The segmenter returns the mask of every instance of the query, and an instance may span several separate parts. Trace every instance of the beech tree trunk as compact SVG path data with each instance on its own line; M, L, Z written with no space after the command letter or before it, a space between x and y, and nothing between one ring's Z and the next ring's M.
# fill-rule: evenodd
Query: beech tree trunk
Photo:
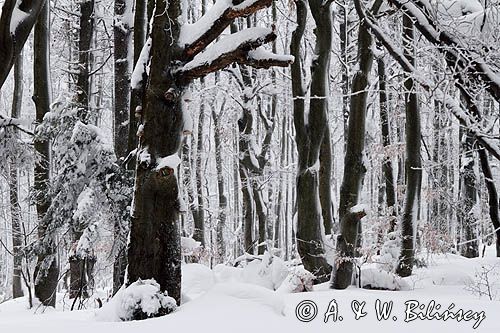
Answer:
M181 0L156 1L155 15L152 22L150 35L152 43L149 53L150 72L146 80L142 82L145 86L139 130L139 146L137 151L136 172L128 252L127 285L141 279L154 279L160 286L161 291L166 291L179 305L181 296L181 260L180 229L178 224L179 206L179 191L177 177L175 173L179 160L178 151L182 142L181 135L185 126L183 116L183 94L187 86L195 79L217 71L235 62L262 68L278 65L287 66L292 60L271 59L256 59L248 52L277 38L272 30L266 30L253 39L246 40L209 62L193 63L193 58L202 51L212 42L238 17L247 16L271 4L270 0L257 0L246 5L238 0L234 0L225 11L213 15L219 15L212 25L205 28L200 37L181 46L179 44L181 25L178 18L182 17ZM133 316L139 320L148 317L146 313L139 311ZM163 315L171 309L162 308L157 315Z
M181 50L177 45L180 28L174 19L173 25L169 23L169 17L176 18L181 15L180 1L159 1L156 5L156 15L153 20L151 35L152 40L151 53L151 69L145 92L142 118L143 134L139 139L139 146L137 164L128 253L127 283L129 284L140 279L154 278L164 292L165 291L180 304L181 255L180 246L180 233L178 223L179 206L177 178L174 171L175 166L156 169L158 159L175 155L180 147L183 121L181 98L184 87L177 85L169 74L167 69L172 67L172 62L179 58ZM167 92L171 92L174 98L167 97ZM165 44L173 47L164 48Z
M331 281L332 289L346 289L351 283L356 249L359 244L358 239L361 226L361 218L366 215L364 211L350 211L358 203L366 168L363 162L367 102L369 79L373 61L372 42L372 36L362 23L359 27L358 40L358 57L359 69L354 76L351 89L352 95L350 102L350 111L349 116L343 179L340 191L339 216L340 224L340 234L337 240L337 256ZM372 11L377 13L382 1L376 1L373 6ZM359 0L354 2L356 7L360 6Z
M205 222L204 193L202 180L203 170L203 159L202 155L204 151L204 145L205 117L206 119L205 110L205 103L201 102L200 107L198 122L197 147L196 162L196 181L197 205L193 212L194 228L193 235L193 239L200 242L203 245L205 245ZM204 82L202 78L201 83L203 87Z
M406 179L406 190L405 199L401 224L402 246L396 273L403 277L410 276L412 272L414 260L414 231L420 205L420 196L422 172L422 168L420 151L421 143L421 135L420 112L418 102L418 97L415 91L415 86L410 73L405 73L404 79L406 124L405 128L406 142L406 161L405 165ZM404 53L413 65L415 65L414 52L414 31L412 19L408 15L403 15L403 38L405 46Z
M225 263L226 247L224 236L224 232L226 227L227 203L227 198L225 194L225 181L223 171L222 141L221 136L223 129L220 122L220 116L215 113L213 108L212 112L212 116L214 123L214 135L216 158L216 168L218 187L218 193L219 209L216 229L217 237L217 254L219 263Z
M134 0L134 16L133 39L134 48L133 51L133 65L135 67L139 59L140 54L146 40L147 28L149 17L147 17L147 0ZM143 92L142 88L140 92L132 91L130 99L128 130L128 152L130 152L137 148L137 126L138 126L136 114L136 107L141 104L141 100L143 96ZM128 168L132 169L135 168L134 159L128 164Z
M495 231L495 239L496 257L500 257L500 228L499 205L499 200L497 191L496 187L489 162L487 153L484 148L480 148L478 152L481 168L483 173L488 194L489 213L492 224Z
M21 52L26 41L46 1L45 0L33 1L29 1L5 0L2 6L0 21L0 45L3 45L0 49L0 88L2 87L16 59ZM19 21L14 28L12 22L13 18L17 20L18 17L13 17L16 9L25 15L24 19Z
M49 222L44 219L46 213L50 205L50 200L47 196L50 176L50 142L35 135L34 144L35 149L40 158L35 162L34 179L34 185L36 196L36 205L38 220L38 237L42 244L41 250L38 254L37 262L34 273L35 288L35 296L46 306L55 306L56 298L56 291L59 274L59 268L56 253L57 253L54 235L47 235L47 229ZM39 125L46 114L50 111L51 95L51 86L49 64L49 51L50 39L49 16L49 6L47 1L35 26L34 37L34 88L33 99L35 103L36 111L36 121Z
M298 251L305 269L314 274L316 282L324 282L329 279L330 267L326 260L323 246L322 221L319 193L319 168L315 167L319 162L320 151L328 122L327 112L328 78L332 37L332 22L331 1L308 1L316 24L315 34L316 40L315 60L312 65L310 110L307 127L304 122L305 104L304 99L306 95L303 85L301 62L300 44L304 33L307 15L307 7L305 1L299 0L295 2L297 9L297 29L293 32L290 46L291 54L295 56L295 61L292 67L292 93L294 100L294 119L298 156L297 191L297 227L296 234Z
M379 82L380 120L383 147L387 147L391 145L389 111L387 102L385 64L383 57L377 59ZM388 232L393 232L396 224L396 208L395 185L391 156L385 156L382 166L382 170L383 174L387 209L393 217L390 222Z
M131 1L123 0L115 0L114 5L114 24L113 28L114 38L114 145L115 153L118 159L123 159L127 156L128 150L129 110L130 92L129 88L130 72L130 60L129 47L133 27L130 27L124 19L124 15L133 10L126 5ZM142 1L136 1L139 3Z
M91 115L90 112L90 97L91 93L90 84L91 56L91 44L94 31L94 14L95 0L86 0L79 3L80 11L78 54L79 56L77 80L76 84L77 94L75 100L79 119L84 123L89 123ZM83 228L79 224L73 227L72 233L73 249L70 254L69 261L70 287L69 298L88 297L88 292L86 268L86 258L74 252L83 233Z

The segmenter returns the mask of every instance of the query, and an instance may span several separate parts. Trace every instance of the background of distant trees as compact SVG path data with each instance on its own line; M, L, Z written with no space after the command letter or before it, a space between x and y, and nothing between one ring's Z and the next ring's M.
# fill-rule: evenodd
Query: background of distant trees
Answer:
M496 1L445 1L353 0L236 0L168 1L120 0L43 1L1 0L0 32L0 300L27 294L53 306L56 291L64 291L80 308L97 287L113 294L123 285L126 267L130 284L138 278L153 278L179 302L181 260L209 265L230 264L243 254L260 255L267 251L286 260L301 259L305 268L315 274L315 282L331 281L333 289L350 286L356 265L375 260L396 240L399 256L388 261L386 269L402 276L410 276L414 263L430 253L456 252L468 258L482 256L485 246L494 244L500 257L500 227L497 185L500 178L500 67L500 4ZM157 271L154 263L169 263L167 271Z

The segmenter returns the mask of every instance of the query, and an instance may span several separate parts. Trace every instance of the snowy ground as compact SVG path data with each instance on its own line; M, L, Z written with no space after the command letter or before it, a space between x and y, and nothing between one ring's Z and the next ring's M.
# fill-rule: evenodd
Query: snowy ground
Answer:
M473 281L477 281L475 275L485 267L497 266L497 275L489 274L492 293L500 291L500 260L493 257L489 251L485 259L467 259L452 255L433 256L429 261L430 265L426 268L417 269L414 276L405 280L411 289L404 291L381 291L360 289L352 287L344 291L330 290L327 285L316 286L313 292L291 294L273 291L262 286L265 282L260 281L258 286L247 282L254 278L232 268L214 271L196 264L184 265L183 289L188 299L176 312L165 317L138 322L118 322L116 316L116 304L108 303L101 309L74 311L27 309L26 299L20 299L0 304L0 332L61 333L69 330L73 333L104 332L164 332L170 329L192 332L214 331L223 332L301 332L305 331L320 332L331 332L336 329L368 329L372 332L421 332L438 329L440 333L449 332L471 332L478 318L467 321L447 320L416 320L405 323L405 302L414 300L426 305L433 300L445 311L453 303L455 312L460 309L475 311L477 315L483 311L485 317L475 332L500 332L500 292L492 300L485 296L480 297L467 290ZM302 322L297 319L296 306L304 300L314 301L318 309L317 316L311 322ZM378 298L382 302L393 302L393 309L388 319L379 321L376 317L375 306ZM334 316L328 316L328 323L324 322L326 309L334 309L332 300L336 301L338 312L337 322L333 321ZM352 306L356 309L366 301L362 311L368 314L356 321ZM311 317L313 313L302 307L301 318ZM247 283L234 282L238 279Z

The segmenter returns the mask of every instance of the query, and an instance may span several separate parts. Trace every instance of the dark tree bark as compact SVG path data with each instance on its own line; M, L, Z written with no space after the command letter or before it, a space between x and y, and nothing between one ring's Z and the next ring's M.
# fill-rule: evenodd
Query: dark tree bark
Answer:
M76 86L77 92L75 103L77 104L79 118L85 123L87 123L90 116L89 112L90 88L91 47L91 43L94 32L94 10L95 0L85 0L79 3L80 11L79 36L78 51L79 56L78 61L78 70Z
M35 136L34 145L36 150L40 157L35 164L34 177L34 185L36 196L36 206L38 218L38 237L42 244L41 250L38 254L37 263L34 273L35 288L35 296L46 306L55 306L57 285L59 274L59 268L56 253L56 246L52 235L47 235L48 222L44 218L51 202L47 196L50 176L50 144L48 140ZM44 115L50 111L51 95L50 86L51 88L49 65L49 50L50 40L49 17L49 7L47 3L44 7L35 26L34 39L34 90L33 99L35 103L36 111L36 122L39 124L43 121Z
M79 25L78 60L78 70L76 86L77 92L75 100L79 119L84 123L88 123L92 115L90 113L90 99L91 89L90 84L91 56L91 44L94 33L94 14L95 0L86 0L79 3L80 13ZM88 297L88 290L86 270L86 258L71 251L69 259L70 289L69 298ZM76 247L83 233L82 226L78 225L72 227L73 247L76 251Z
M257 61L251 56L250 51L276 38L276 34L270 30L252 40L243 42L210 62L198 63L192 59L201 52L225 30L235 18L249 15L271 4L270 0L259 0L247 6L234 7L230 5L211 26L198 37L182 46L178 45L181 28L178 18L182 16L181 0L162 1L156 1L156 14L153 19L150 35L152 42L149 57L151 71L145 86L145 93L142 103L140 134L137 156L135 183L128 252L127 284L143 279L155 279L162 291L166 291L179 305L181 293L181 252L180 245L178 183L175 171L178 151L182 141L181 136L184 124L182 105L183 93L192 80L221 69L235 62L266 68L272 65L287 66L291 61ZM165 314L168 310L163 308L158 315ZM136 318L144 318L144 313L138 313ZM208 47L218 47L216 44Z
M143 47L146 40L148 17L146 17L147 7L147 0L136 0L134 3L134 16L133 39L134 48L133 53L134 60L133 65L136 66ZM139 91L132 91L130 98L128 133L128 152L130 152L137 148L137 126L138 126L135 109L140 105L144 92L142 89ZM132 169L136 166L131 163L127 165Z
M382 136L382 141L383 147L387 147L391 145L389 112L387 103L386 80L385 62L382 56L377 59L379 82L379 91L380 113L380 120ZM386 206L393 217L390 222L388 232L394 231L396 220L396 206L395 187L392 163L390 156L386 156L382 165L382 170L385 183Z
M20 1L12 0L6 0L2 7L0 22L0 45L3 45L0 49L0 88L2 87L16 59L22 50L25 43L45 3L45 0L24 0ZM17 23L12 21L13 17L13 13L18 3L17 10L27 15ZM15 27L13 32L11 27Z
M9 192L11 217L13 260L12 291L13 298L23 297L22 282L22 259L23 259L21 250L22 246L23 238L21 227L22 222L21 209L19 201L19 190L18 167L17 163L15 159L9 164L10 169ZM21 52L15 61L14 70L14 86L12 107L11 118L19 118L21 114L23 91L23 52ZM13 131L17 133L17 129L14 126Z
M486 187L488 192L489 214L492 222L495 233L496 239L495 243L496 253L496 257L500 257L500 228L499 205L499 201L498 194L494 180L489 162L487 153L484 148L480 148L478 152L481 168L484 176L485 182Z
M338 254L331 281L333 289L344 289L351 285L354 261L362 217L366 214L362 211L351 211L352 207L358 204L359 197L366 169L363 163L363 155L365 139L365 128L369 77L373 62L372 37L364 25L360 24L358 36L358 55L359 69L354 76L351 89L352 95L350 102L350 109L344 165L344 173L340 193L339 215L340 225L340 234L337 240L337 250ZM372 11L377 13L382 1L376 1L373 6ZM354 2L356 9L360 7L359 0Z
M341 82L343 98L342 99L342 110L344 130L344 144L346 144L347 138L348 129L349 107L349 95L348 97L350 83L349 72L350 68L349 67L349 54L348 50L349 46L349 5L350 1L342 0L339 7L339 12L341 20L339 28L340 40L341 57L342 69L342 84Z
M116 156L119 161L124 161L127 157L130 150L128 145L130 125L130 121L134 121L135 117L129 110L130 104L130 91L131 57L129 47L131 40L133 27L128 26L126 21L123 20L124 16L131 12L132 8L127 8L127 3L131 3L124 0L115 0L114 8L114 77L114 148ZM127 263L126 252L126 233L128 229L128 225L123 225L125 221L121 219L121 214L117 214L114 226L114 245L117 250L113 265L113 295L120 289L124 282L124 277ZM141 20L137 28L138 39L136 43L140 45L144 38L138 33L141 32L140 23L144 24L144 20ZM136 1L136 11L141 10L140 6L145 5L143 1ZM126 204L129 202L124 202L124 206L120 210L127 210ZM131 134L136 137L136 130L133 130Z
M127 0L115 0L114 5L114 24L113 28L114 38L114 145L115 153L118 159L123 159L127 157L128 147L128 131L130 91L129 92L130 69L130 63L129 46L133 27L128 26L127 22L123 20L123 16L127 11L131 11L131 8L127 8ZM142 1L136 1L140 4ZM141 30L139 26L137 30Z
M462 233L460 251L461 255L470 258L479 257L479 247L476 233L474 225L476 221L474 214L473 209L477 201L476 184L476 178L474 170L474 153L473 149L474 143L474 139L463 129L461 129L461 140L463 140L461 146L462 156L461 160L460 183L460 193L461 209L458 216Z
M420 152L421 142L421 133L420 114L418 102L418 97L415 91L415 86L412 77L412 73L405 72L405 79L404 83L405 93L405 102L406 124L405 128L406 142L406 189L405 200L401 224L402 246L396 273L403 277L410 276L412 272L414 259L414 229L420 205L420 196L422 172L422 168ZM408 16L404 14L403 19L403 28L404 56L415 66L415 60L413 55L414 51L414 31L412 19Z
M297 9L297 29L293 32L290 47L291 52L295 57L295 61L292 67L292 93L294 100L294 120L298 157L297 190L297 248L305 269L314 274L317 282L324 282L329 279L330 267L326 260L323 246L322 223L319 198L319 169L315 167L319 162L320 151L328 122L327 112L328 78L332 37L332 22L331 1L308 1L316 24L315 32L316 38L316 57L312 67L310 112L307 126L304 122L305 106L305 93L303 85L300 45L305 29L307 14L307 7L304 0L295 1Z
M325 235L329 235L332 233L333 223L333 212L331 192L332 174L332 151L329 124L325 128L324 136L321 144L319 160L320 160L319 179L319 198L320 200L322 217Z

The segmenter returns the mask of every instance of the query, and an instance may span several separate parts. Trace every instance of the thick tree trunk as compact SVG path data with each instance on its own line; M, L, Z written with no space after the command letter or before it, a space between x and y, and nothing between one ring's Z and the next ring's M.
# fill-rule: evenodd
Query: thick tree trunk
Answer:
M163 158L176 156L181 143L181 132L183 127L182 96L184 87L175 84L168 68L174 68L174 61L179 59L181 50L176 47L180 29L175 19L181 15L180 2L176 1L159 1L156 5L156 15L153 20L151 35L152 43L150 56L151 62L151 69L144 100L142 122L143 130L139 142L134 194L128 255L127 285L141 279L155 279L159 284L162 291L166 291L180 304L181 261L180 234L178 223L179 206L177 177L174 171L176 165L165 165L158 169L158 164ZM173 47L165 48L165 44Z
M34 145L36 150L40 157L35 164L34 177L34 185L36 196L36 206L38 218L38 237L43 243L42 248L38 254L37 263L34 273L35 287L35 295L45 306L55 306L57 285L59 274L59 268L57 260L54 235L47 235L47 228L50 221L45 220L46 213L50 205L50 201L47 195L50 176L50 144L48 140L35 136ZM49 64L49 47L50 43L49 14L49 7L47 2L42 11L35 27L34 38L34 90L33 99L35 103L36 111L36 121L39 125L43 120L44 116L50 111L51 95L50 87L51 87Z
M420 112L418 102L418 97L415 91L415 86L410 73L405 73L405 79L404 83L405 91L405 102L406 124L405 128L406 140L406 193L401 224L402 240L402 248L396 273L403 277L411 275L414 261L414 231L420 204L420 196L422 172L422 168L420 151L421 143L421 135ZM414 30L411 18L404 14L403 19L403 38L405 45L404 55L415 65L415 60L413 56L414 50Z
M349 117L343 180L340 191L339 215L340 227L340 234L337 241L337 250L338 254L331 281L333 289L345 289L351 284L352 278L354 259L358 252L356 249L359 245L358 237L361 226L361 219L365 214L361 211L351 211L351 208L358 204L359 197L362 186L366 168L363 162L363 156L365 140L365 132L367 101L369 82L369 77L373 62L372 37L364 25L360 25L358 37L358 55L359 69L353 79L351 90L350 112ZM381 5L381 1L376 1L372 9L375 14ZM359 2L355 2L356 6L360 6Z
M19 190L18 167L17 163L14 159L10 164L10 173L9 190L12 234L13 262L12 289L13 298L23 297L22 282L22 254L21 250L23 239L21 227L22 222L21 209L19 201ZM21 52L15 61L14 70L14 86L11 118L19 118L21 114L23 91L23 52Z
M290 46L291 54L295 56L295 61L292 67L292 92L294 100L294 119L298 156L297 191L297 248L303 264L306 269L315 275L315 282L324 282L329 279L330 267L324 255L322 228L322 218L320 209L319 186L319 168L314 166L319 164L319 156L328 121L327 111L328 81L332 35L332 22L331 1L310 1L309 3L316 25L316 56L312 66L311 92L310 109L307 127L304 122L305 106L305 94L302 75L300 45L304 33L307 14L307 7L304 1L300 0L295 2L297 7L297 29L293 32Z

